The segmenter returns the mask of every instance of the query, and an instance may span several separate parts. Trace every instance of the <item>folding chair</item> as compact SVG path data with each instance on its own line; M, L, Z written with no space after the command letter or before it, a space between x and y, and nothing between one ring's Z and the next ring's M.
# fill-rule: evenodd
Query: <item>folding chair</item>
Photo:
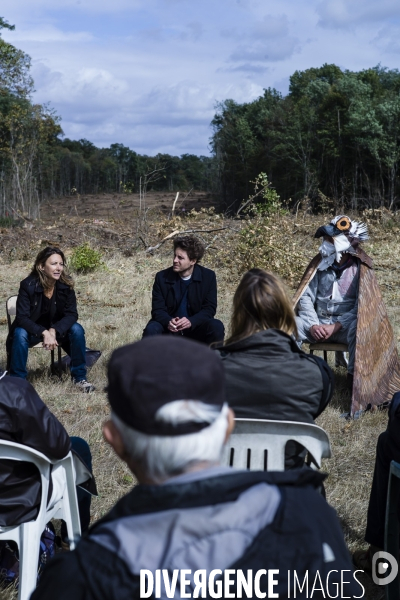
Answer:
M17 294L8 298L6 302L6 311L8 326L9 331L10 331L12 323L11 317L16 317L16 310ZM62 374L61 353L61 346L58 346L57 349L58 353L57 372L60 379ZM55 373L55 358L54 349L51 352L51 371ZM38 349L43 349L42 341L37 344L31 347L33 348ZM7 355L7 371L10 367L10 357L11 356Z
M31 448L12 442L0 440L0 460L10 460L30 462L36 466L40 474L41 480L41 499L39 512L35 520L14 526L0 527L0 540L13 540L18 544L20 561L18 600L28 600L36 585L38 568L40 537L47 523L53 518L62 519L66 522L67 530L71 548L73 550L81 533L76 491L75 471L71 452L62 460L54 461L49 459L41 453ZM51 508L47 509L48 492L52 466L63 470L66 484L63 497L54 504Z
M385 531L384 550L389 553L397 560L399 553L399 531L398 508L400 500L400 463L392 461L390 467L386 510L385 523ZM400 579L398 573L394 581L386 585L386 600L399 600L399 593Z
M256 419L246 419L236 418L235 423L235 428L225 447L222 463L240 469L271 471L283 471L285 467L285 448L288 441L293 440L305 447L319 469L321 465L321 458L331 458L331 448L329 438L326 432L317 425L297 422Z
M327 352L343 352L348 353L348 345L344 344L324 342L318 342L314 343L309 343L309 350L311 355L316 351L323 351L324 359L327 363Z

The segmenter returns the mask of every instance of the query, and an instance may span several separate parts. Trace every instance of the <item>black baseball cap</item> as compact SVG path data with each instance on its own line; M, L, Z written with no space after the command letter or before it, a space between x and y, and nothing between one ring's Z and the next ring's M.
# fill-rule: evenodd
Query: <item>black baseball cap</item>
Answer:
M166 423L156 419L156 413L165 404L179 400L196 400L216 407L221 410L225 401L225 382L223 366L219 354L205 345L179 336L169 335L146 337L138 342L116 349L111 356L108 367L108 397L112 410L124 423L141 432L152 435L168 436L181 435L197 432L210 425L210 422L187 421L175 424Z

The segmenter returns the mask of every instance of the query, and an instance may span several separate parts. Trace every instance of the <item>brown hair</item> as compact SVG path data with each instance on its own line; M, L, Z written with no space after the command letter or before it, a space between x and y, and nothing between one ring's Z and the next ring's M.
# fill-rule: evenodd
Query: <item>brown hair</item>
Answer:
M205 247L203 243L196 236L191 235L187 236L183 236L175 238L173 242L174 252L178 247L187 252L189 260L196 260L197 264L201 260L203 256L205 251Z
M262 269L254 268L244 274L234 295L231 322L231 334L225 345L244 339L260 331L271 328L278 329L290 335L297 335L297 331L294 310L282 280L275 275Z
M57 247L52 247L48 246L39 252L36 258L30 275L35 275L39 280L40 283L45 290L51 288L53 284L44 272L39 268L45 264L49 257L55 254L61 256L64 264L64 268L61 274L60 279L61 282L67 285L71 288L73 288L74 284L72 277L70 276L66 267L66 261L64 253Z

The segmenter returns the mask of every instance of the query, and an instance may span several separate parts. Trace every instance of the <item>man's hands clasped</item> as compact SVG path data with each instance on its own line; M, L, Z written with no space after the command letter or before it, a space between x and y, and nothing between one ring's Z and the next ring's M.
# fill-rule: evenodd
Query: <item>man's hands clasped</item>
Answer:
M341 323L337 322L335 324L321 325L314 325L310 328L310 332L312 336L315 340L320 341L329 339L332 335L341 329L342 327Z
M177 333L182 331L191 327L191 322L186 317L178 318L180 317L176 317L172 319L171 320L168 325L168 330L173 333Z

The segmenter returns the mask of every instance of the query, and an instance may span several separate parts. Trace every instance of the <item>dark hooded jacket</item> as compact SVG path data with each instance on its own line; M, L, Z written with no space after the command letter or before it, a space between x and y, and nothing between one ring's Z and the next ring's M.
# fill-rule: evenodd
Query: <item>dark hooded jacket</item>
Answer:
M0 380L0 439L26 445L42 453L50 459L61 459L67 455L71 447L70 439L65 429L40 398L30 383L23 379L4 375ZM0 460L0 526L14 525L34 519L37 515L41 496L41 487L40 476L36 466L31 463L6 460ZM49 494L51 497L51 480Z
M332 396L334 387L333 373L327 363L318 357L308 355L299 349L295 340L285 333L276 329L267 329L234 343L219 348L225 371L228 403L234 410L236 417L261 419L280 420L313 423L315 419L324 409ZM302 466L304 455L297 461L301 446L292 442L287 446L286 467Z
M139 485L119 501L109 514L93 526L74 551L57 556L47 565L31 600L53 600L55 588L58 600L133 600L140 597L140 571L165 569L171 582L173 570L189 569L190 588L185 590L193 597L193 572L203 568L208 575L214 569L242 570L245 576L252 570L254 576L258 570L278 569L278 583L273 590L281 598L293 597L318 599L328 597L326 581L332 598L344 572L343 597L362 597L362 588L352 576L352 567L338 520L334 511L314 488L320 486L324 476L308 469L281 473L235 471L228 468L216 467L174 478L159 486ZM308 585L294 593L294 570L301 583L308 572ZM324 591L315 591L310 595L318 571ZM268 592L266 575L260 578L261 593ZM168 597L182 598L178 584L174 593ZM290 596L288 596L288 571L290 571ZM236 597L234 582L229 591ZM162 583L161 598L167 597Z

